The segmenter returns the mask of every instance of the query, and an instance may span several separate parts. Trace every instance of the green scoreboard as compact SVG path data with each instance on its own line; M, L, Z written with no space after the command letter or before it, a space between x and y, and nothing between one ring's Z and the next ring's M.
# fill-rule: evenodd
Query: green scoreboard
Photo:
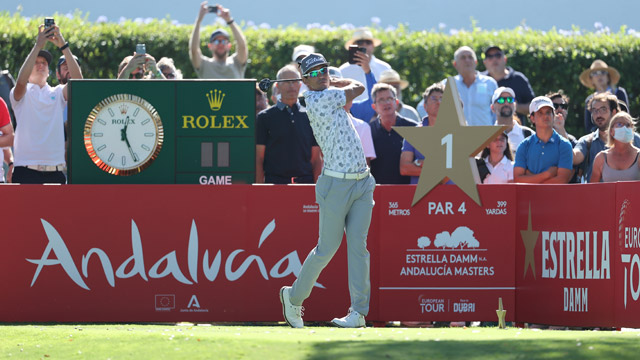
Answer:
M70 84L69 121L68 181L75 184L245 184L255 182L255 80L71 80Z

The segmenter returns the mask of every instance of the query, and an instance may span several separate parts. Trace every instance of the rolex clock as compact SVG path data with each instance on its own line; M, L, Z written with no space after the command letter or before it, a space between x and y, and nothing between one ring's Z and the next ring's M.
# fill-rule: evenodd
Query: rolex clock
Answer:
M141 97L129 94L116 94L103 100L91 110L84 127L84 145L93 163L102 170L110 174L120 176L126 176L139 173L152 164L161 150L164 139L164 134L162 122L155 108L147 101Z

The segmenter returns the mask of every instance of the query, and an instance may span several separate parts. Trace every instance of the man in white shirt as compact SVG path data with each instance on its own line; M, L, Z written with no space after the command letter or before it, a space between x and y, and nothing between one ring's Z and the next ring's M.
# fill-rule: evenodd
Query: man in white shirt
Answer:
M391 68L390 64L378 59L374 55L375 48L381 44L381 40L374 38L371 31L366 28L356 29L351 39L345 43L345 49L348 50L350 45L357 45L358 47L365 48L367 56L370 58L369 64L370 70L376 80L379 80L382 72ZM353 79L365 85L367 85L365 73L362 67L356 64L351 64L347 62L339 67L343 77ZM368 94L365 92L357 97L354 101L363 101L368 99ZM370 119L362 119L367 121Z
M10 93L10 98L16 117L17 125L14 142L14 161L13 182L38 184L47 183L66 183L66 178L64 174L65 164L65 145L63 111L67 104L68 96L67 85L59 85L53 88L47 83L52 56L50 52L43 49L48 41L52 43L64 54L67 61L70 78L75 79L81 79L82 75L78 64L69 47L69 43L65 42L57 25L46 28L40 24L35 44L21 68L15 86Z
M466 121L468 125L473 126L483 125L488 126L493 125L495 120L490 107L492 95L498 87L496 82L493 78L481 74L476 70L477 64L477 57L473 49L467 46L463 46L455 50L453 64L459 75L454 76L459 94L463 105L463 109Z

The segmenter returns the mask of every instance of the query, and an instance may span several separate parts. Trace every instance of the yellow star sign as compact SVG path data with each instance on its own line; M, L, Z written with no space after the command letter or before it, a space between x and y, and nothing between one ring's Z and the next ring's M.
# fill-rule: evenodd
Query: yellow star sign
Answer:
M536 277L535 266L534 250L538 239L539 231L532 231L531 209L531 205L529 204L528 222L528 226L527 230L521 230L521 235L525 248L525 255L524 272L523 277L525 279L528 268L530 267L532 271L535 280Z
M505 130L507 126L467 126L459 97L455 80L449 76L435 126L413 127L393 127L393 129L406 139L416 149L425 156L416 190L413 198L412 207L416 204L446 177L450 179L462 190L478 204L482 204L475 184L480 183L477 166L473 157L484 148L501 132Z

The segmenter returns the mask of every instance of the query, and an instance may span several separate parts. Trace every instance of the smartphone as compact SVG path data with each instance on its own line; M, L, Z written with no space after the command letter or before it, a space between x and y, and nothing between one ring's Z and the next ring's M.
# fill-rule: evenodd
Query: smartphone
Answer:
M136 47L136 54L146 54L146 48L145 44L137 44Z
M45 17L44 19L44 23L45 29L47 29L53 27L55 24L54 18L50 17Z
M356 64L357 61L355 57L356 52L359 52L366 53L366 48L360 47L359 47L356 45L350 45L348 50L349 52L349 57L348 62L351 64Z
M216 5L212 6L208 6L208 12L211 13L216 13L217 15L218 10L218 6L214 6Z

